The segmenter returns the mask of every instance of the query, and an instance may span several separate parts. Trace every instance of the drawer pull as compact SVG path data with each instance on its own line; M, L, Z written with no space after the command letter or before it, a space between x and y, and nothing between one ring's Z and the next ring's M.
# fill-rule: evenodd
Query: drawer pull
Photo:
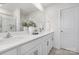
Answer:
M47 41L47 47L49 45L49 41Z
M52 42L53 40L55 38L52 38Z
M34 50L34 55L38 55L38 50L36 50L35 52Z

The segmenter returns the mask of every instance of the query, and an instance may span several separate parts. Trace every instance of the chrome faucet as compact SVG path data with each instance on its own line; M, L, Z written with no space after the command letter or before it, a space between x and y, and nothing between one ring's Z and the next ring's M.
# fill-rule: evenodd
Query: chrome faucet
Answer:
M8 32L6 36L6 38L10 38L11 36L12 35Z

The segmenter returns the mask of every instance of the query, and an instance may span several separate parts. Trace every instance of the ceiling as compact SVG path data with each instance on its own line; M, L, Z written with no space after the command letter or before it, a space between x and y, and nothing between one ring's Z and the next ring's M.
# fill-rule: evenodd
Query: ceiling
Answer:
M26 14L39 10L31 3L4 3L2 7L0 8L6 9L12 12L14 10L17 8L20 8L22 11L22 13L26 13ZM42 5L44 9L50 6L56 4L54 3L41 3L41 5Z

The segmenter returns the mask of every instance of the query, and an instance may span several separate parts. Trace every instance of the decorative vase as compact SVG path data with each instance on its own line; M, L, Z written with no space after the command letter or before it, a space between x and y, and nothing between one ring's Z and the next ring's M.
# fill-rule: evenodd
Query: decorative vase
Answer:
M29 27L29 33L32 34L34 30L34 27Z
M29 27L24 27L24 31L28 32L26 33L29 34Z
M27 31L27 27L23 27L23 30L26 31Z

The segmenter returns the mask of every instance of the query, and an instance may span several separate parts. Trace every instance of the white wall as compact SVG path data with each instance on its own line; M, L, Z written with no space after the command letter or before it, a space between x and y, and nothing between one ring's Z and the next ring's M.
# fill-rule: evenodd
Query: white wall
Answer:
M60 35L59 37L60 32L59 34L60 25L59 27L60 21L59 23L60 19L60 10L58 8L54 7L50 7L46 9L46 16L47 14L46 19L48 23L49 21L49 31L52 30L50 31L54 31L54 39L53 44L54 42L53 46L57 48L60 48L59 43L60 45L60 38L59 40Z
M45 12L39 11L37 11L32 13L25 18L28 20L32 20L36 23L38 27L44 27L45 29L45 22L46 24L45 16Z

